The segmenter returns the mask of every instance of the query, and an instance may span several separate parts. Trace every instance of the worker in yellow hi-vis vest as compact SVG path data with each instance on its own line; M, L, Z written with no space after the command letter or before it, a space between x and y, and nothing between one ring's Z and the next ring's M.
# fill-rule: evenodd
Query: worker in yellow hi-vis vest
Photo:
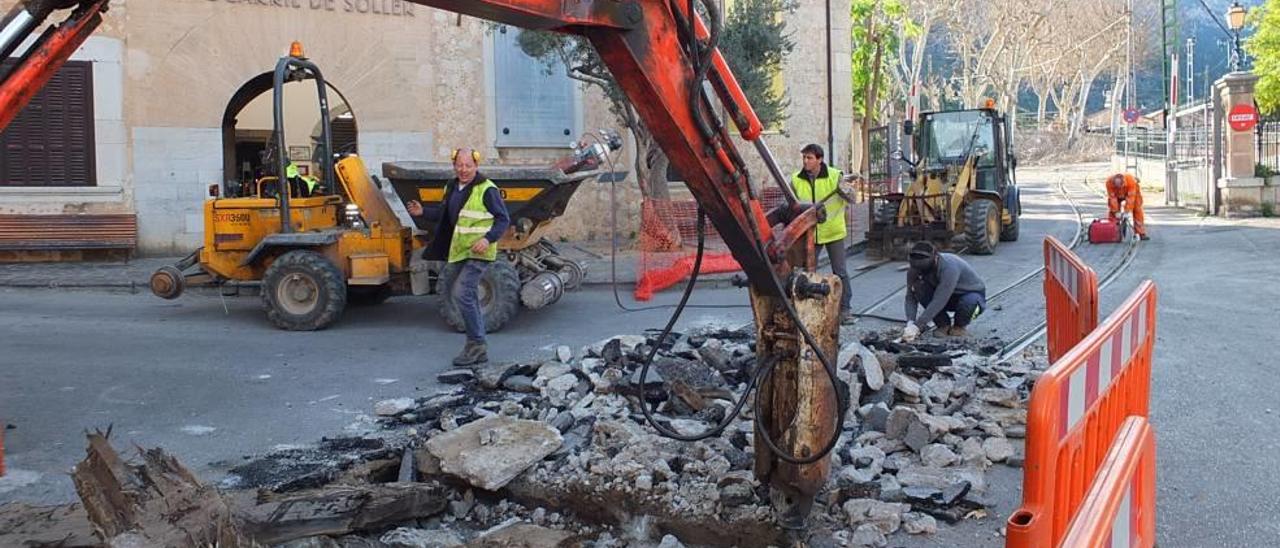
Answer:
M453 150L452 157L456 178L447 183L440 217L436 225L432 240L425 254L426 260L441 260L462 265L458 277L462 289L456 294L457 304L466 325L467 342L462 351L452 362L457 366L470 366L488 361L485 325L479 297L479 284L487 269L497 258L499 241L510 225L510 218L499 189L491 180L478 173L479 152L469 148ZM425 213L422 204L414 199L406 204L410 215L421 216Z
M820 250L825 249L831 262L832 273L840 279L842 286L840 317L842 324L852 321L850 281L847 268L846 242L847 232L845 213L846 207L854 195L855 190L851 182L844 180L841 171L825 164L823 148L816 144L809 144L802 149L803 168L792 176L792 187L799 201L822 204L825 212L825 218L817 226L816 243Z

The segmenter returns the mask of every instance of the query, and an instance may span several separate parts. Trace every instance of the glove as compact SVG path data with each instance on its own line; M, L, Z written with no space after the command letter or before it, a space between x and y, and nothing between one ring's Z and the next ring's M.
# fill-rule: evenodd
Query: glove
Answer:
M856 188L851 181L841 181L838 186L839 192L841 195L847 199L851 199L856 193Z
M904 328L902 337L904 341L909 342L913 341L921 334L921 329L913 322L908 322L905 328Z

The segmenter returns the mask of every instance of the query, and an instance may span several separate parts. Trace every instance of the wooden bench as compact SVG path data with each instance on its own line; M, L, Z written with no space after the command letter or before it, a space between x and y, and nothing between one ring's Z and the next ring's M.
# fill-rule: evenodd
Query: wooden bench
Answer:
M68 214L26 215L10 214L0 215L0 250L9 251L120 250L133 250L137 244L137 218L135 214Z

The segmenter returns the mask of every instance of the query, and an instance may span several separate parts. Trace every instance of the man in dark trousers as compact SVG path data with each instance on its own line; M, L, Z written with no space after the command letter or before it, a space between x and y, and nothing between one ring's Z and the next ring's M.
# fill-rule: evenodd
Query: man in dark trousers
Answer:
M984 283L968 263L955 254L939 252L931 242L918 242L910 249L905 310L908 323L903 333L903 339L910 342L920 335L921 328L917 321L926 326L932 320L940 334L952 336L966 336L967 326L986 309L986 288ZM918 307L924 307L923 313L917 316Z
M470 366L488 361L484 319L478 296L479 283L488 268L497 258L497 244L510 225L510 217L497 186L478 172L479 152L469 148L453 150L452 157L456 178L447 183L441 209L432 240L424 255L426 260L447 261L450 268L460 268L458 277L461 288L455 297L466 326L467 341L462 351L453 361L454 366ZM421 216L425 213L423 206L417 200L406 203L410 215Z

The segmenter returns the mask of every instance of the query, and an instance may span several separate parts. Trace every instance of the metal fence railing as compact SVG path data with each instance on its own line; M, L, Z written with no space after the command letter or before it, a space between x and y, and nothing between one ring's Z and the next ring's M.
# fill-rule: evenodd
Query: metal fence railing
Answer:
M1257 125L1256 134L1256 140L1258 163L1274 173L1280 172L1280 119L1272 119L1263 121Z
M1167 157L1168 145L1166 141L1167 138L1163 131L1133 130L1124 128L1115 134L1114 142L1116 154L1126 154L1140 158L1163 159Z

